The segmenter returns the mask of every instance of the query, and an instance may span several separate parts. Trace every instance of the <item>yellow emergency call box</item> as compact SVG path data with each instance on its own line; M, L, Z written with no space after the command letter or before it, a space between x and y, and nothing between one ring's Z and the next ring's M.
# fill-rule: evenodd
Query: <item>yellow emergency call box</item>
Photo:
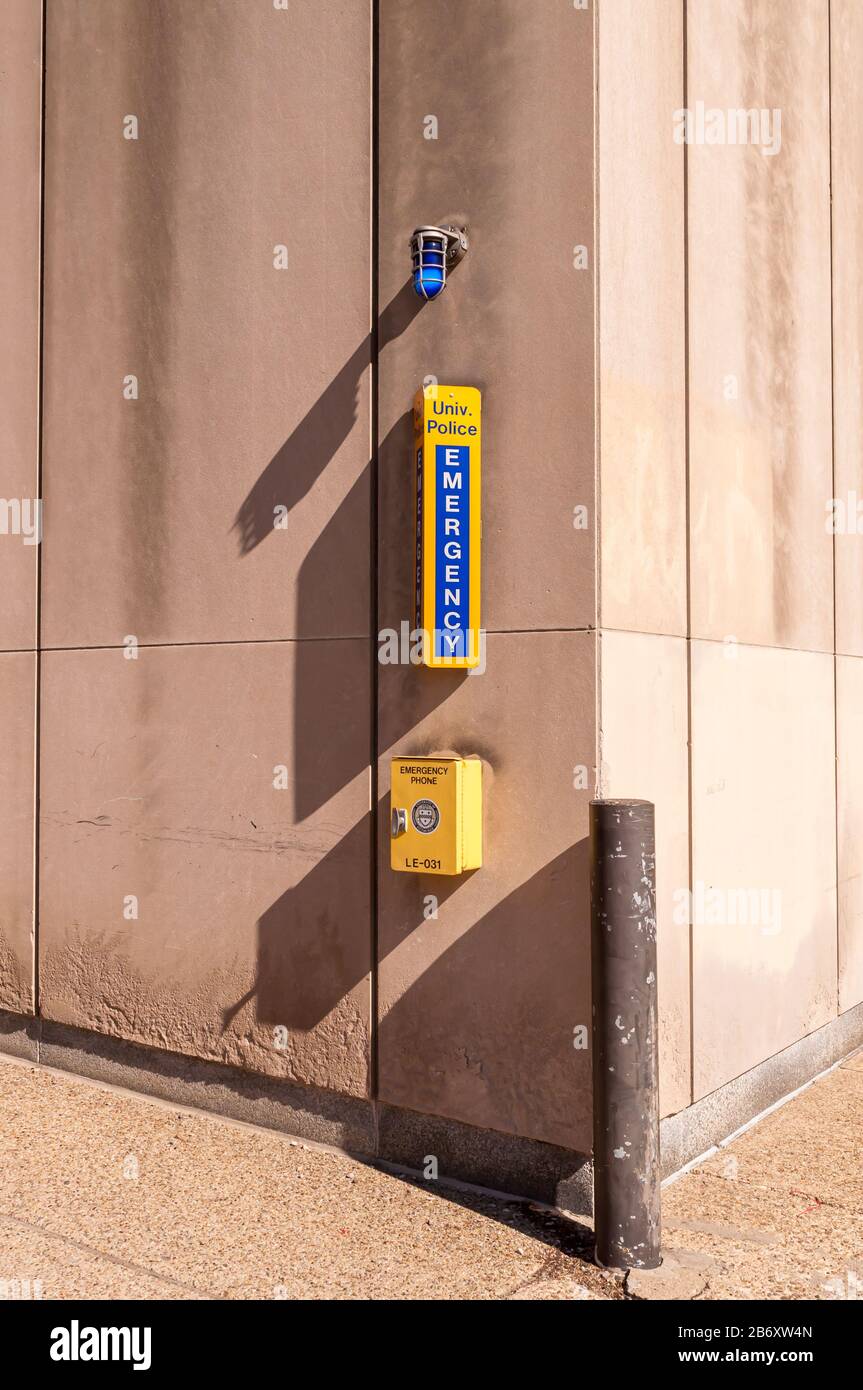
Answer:
M455 875L482 865L482 764L480 759L451 756L393 757L391 764L391 868L403 872Z
M414 403L415 524L415 626L422 634L422 663L432 668L475 667L480 664L481 432L481 393L476 387L433 384L418 391Z

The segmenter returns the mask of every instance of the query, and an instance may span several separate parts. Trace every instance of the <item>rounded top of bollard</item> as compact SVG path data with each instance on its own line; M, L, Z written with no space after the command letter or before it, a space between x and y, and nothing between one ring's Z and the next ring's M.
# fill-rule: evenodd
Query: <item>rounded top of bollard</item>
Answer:
M622 808L631 807L652 807L653 803L648 800L635 798L598 798L591 800L590 805L598 807Z
M590 813L591 823L598 826L613 825L621 829L627 825L649 829L654 824L654 803L644 799L608 798L591 800L590 805Z

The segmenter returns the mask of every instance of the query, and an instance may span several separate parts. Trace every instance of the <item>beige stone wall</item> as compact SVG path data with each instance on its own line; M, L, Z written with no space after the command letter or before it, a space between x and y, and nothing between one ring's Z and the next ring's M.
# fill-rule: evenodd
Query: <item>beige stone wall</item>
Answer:
M863 494L863 393L863 255L860 248L863 218L863 95L859 78L863 35L863 9L852 0L834 0L831 12L833 250L833 356L834 496L845 501L847 517ZM863 681L863 525L858 518L857 526L834 536L836 685L838 796L839 1010L844 1011L863 1000L863 769L860 724Z
M671 111L683 104L683 6L663 0L605 2L598 12L599 89L597 163L599 246L599 577L600 668L599 789L603 795L644 797L656 803L658 869L661 1105L665 1114L682 1108L691 1095L690 932L665 909L677 885L687 883L689 850L687 739L688 713L686 662L687 600L685 237L683 154L671 135Z
M476 384L483 390L483 625L486 630L486 671L474 676L390 666L380 667L378 714L380 833L378 940L380 1097L385 1101L585 1150L591 1142L589 1053L573 1048L575 1026L589 1023L587 820L595 760L593 154L594 14L545 0L525 6L521 0L383 0L380 17L380 299L384 317L406 279L406 236L417 222L467 218L473 246L441 299L416 315L402 334L380 344L379 622L389 628L410 617L412 571L404 544L411 527L409 384L425 378ZM389 873L388 818L389 755L449 748L482 755L485 763L486 828L483 870L452 882ZM427 894L440 898L437 919L423 917ZM437 117L437 139L423 138L427 116ZM573 267L579 244L587 247L588 269ZM573 526L578 505L587 508L588 528Z
M818 0L690 0L687 5L606 0L599 6L600 112L599 138L601 495L601 761L606 794L652 796L657 803L663 1114L699 1098L837 1016L863 998L863 919L858 842L863 792L856 726L861 537L829 534L829 500L860 486L859 374L861 147L857 74L863 40L859 5ZM674 112L708 110L769 112L758 143L710 142L674 142Z
M3 9L0 156L7 201L0 224L3 496L29 498L45 497L43 547L0 536L0 1007L295 1081L582 1150L590 1148L590 1061L573 1036L589 1019L587 825L593 791L654 799L658 827L662 1110L672 1114L863 999L863 743L856 732L863 677L860 535L829 535L826 503L860 488L860 12L854 0L724 0L412 0L293 0L287 9L222 0L50 0L43 67L40 0L9 0ZM411 400L428 375L484 391L483 672L470 676L378 662L378 634L411 622ZM487 848L483 870L452 882L392 874L388 867L389 757L448 748L484 758ZM422 308L408 286L408 235L419 222L467 221L472 249L439 302ZM674 111L696 104L781 110L781 149L674 142ZM704 921L678 899L698 885L730 894L767 891L765 922ZM44 256L39 237L44 72Z
M322 1087L582 1149L590 1145L589 1055L573 1046L575 1028L589 1022L586 833L595 764L594 14L551 0L382 2L375 36L371 0L292 0L287 8L225 0L51 0L45 44L45 194L42 452L45 524L37 630L35 554L16 545L1 633L2 733L2 1008ZM485 400L484 671L474 677L378 664L378 632L411 621L411 400L426 375L481 386ZM7 490L35 496L41 71L38 0L16 0L8 17L17 139L4 153L21 208L2 228L19 336L10 373ZM389 754L446 747L483 755L486 768L486 859L483 871L454 882L393 877L387 864ZM473 248L441 302L423 309L409 287L408 237L418 222L467 219ZM38 953L32 961L35 654L39 653Z
M371 747L370 210L371 6L351 0L289 6L59 0L48 7L46 117L44 493L40 798L40 1004L45 1017L354 1094L368 1092L371 1044L369 767ZM126 139L128 116L137 118L137 139Z
M0 169L3 189L0 205L0 494L5 504L32 503L38 496L38 432L41 124L42 73L41 5L30 0L11 0L0 9L0 51L3 55L0 83ZM29 1012L34 1004L34 806L38 544L34 544L36 512L29 512L29 536L22 533L27 516L19 510L18 516L4 505L0 551L0 872L0 1008Z

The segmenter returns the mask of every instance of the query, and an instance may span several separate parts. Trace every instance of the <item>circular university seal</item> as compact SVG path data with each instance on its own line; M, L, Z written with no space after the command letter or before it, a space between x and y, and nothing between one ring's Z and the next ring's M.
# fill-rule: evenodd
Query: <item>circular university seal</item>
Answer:
M440 813L436 804L428 799L421 799L414 804L411 814L412 821L416 829L423 834L432 833L438 826L440 819Z

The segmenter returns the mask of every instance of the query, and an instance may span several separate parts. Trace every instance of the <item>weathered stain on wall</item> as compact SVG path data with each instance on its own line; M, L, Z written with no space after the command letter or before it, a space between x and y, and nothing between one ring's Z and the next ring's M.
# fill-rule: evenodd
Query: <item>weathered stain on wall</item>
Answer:
M42 69L41 5L35 0L9 0L0 13L0 51L4 55L0 77L0 254L0 1007L28 1013L34 1006L33 929L34 885L33 865L35 745L35 708L38 536L38 429L41 117Z
M599 86L598 141L599 312L600 640L599 784L602 796L650 798L656 805L658 994L660 1031L660 1102L663 1115L688 1105L691 1095L690 944L688 922L675 919L673 890L689 881L688 711L685 639L687 630L686 257L683 148L673 141L672 112L684 102L684 7L661 0L618 0L600 6L598 17Z
M863 379L863 257L860 252L860 229L863 224L863 98L859 78L863 36L863 9L852 0L832 0L831 13L833 301L834 495L844 524L834 536L837 670L836 707L838 767L839 1009L844 1012L863 1000L863 770L860 711L863 682L863 490L863 396L859 385Z
M656 799L659 918L663 1112L687 1103L685 1052L692 1048L691 1099L703 1096L818 1028L858 1001L861 928L855 827L860 823L860 768L852 709L857 672L836 651L849 651L858 542L828 533L829 498L859 484L858 381L855 328L859 130L848 85L860 38L846 6L811 0L790 7L779 0L692 0L684 6L600 5L600 32L611 30L601 77L600 188L602 623L602 636L601 747L605 791ZM614 141L622 116L613 99L641 40L633 87L654 113L646 137L629 151ZM645 332L629 339L619 292L634 262L650 296L662 285L664 310L635 321ZM684 25L670 82L657 82L675 44L657 45L651 64L642 62L648 22L655 38L673 14ZM834 163L834 333L831 362L831 134ZM669 522L668 496L686 503L688 542ZM682 398L688 409L687 446L668 424ZM684 90L692 124L686 144L677 140ZM837 975L837 809L839 817L839 979ZM838 426L835 484L832 459L831 398ZM839 805L833 777L838 716ZM630 197L628 217L618 218L625 186ZM834 95L831 130L831 31Z
M41 925L42 1009L48 1017L354 1094L367 1092L370 1048L370 250L370 6L353 0L274 6L60 0L49 7L47 72L44 469L47 513L43 574Z

